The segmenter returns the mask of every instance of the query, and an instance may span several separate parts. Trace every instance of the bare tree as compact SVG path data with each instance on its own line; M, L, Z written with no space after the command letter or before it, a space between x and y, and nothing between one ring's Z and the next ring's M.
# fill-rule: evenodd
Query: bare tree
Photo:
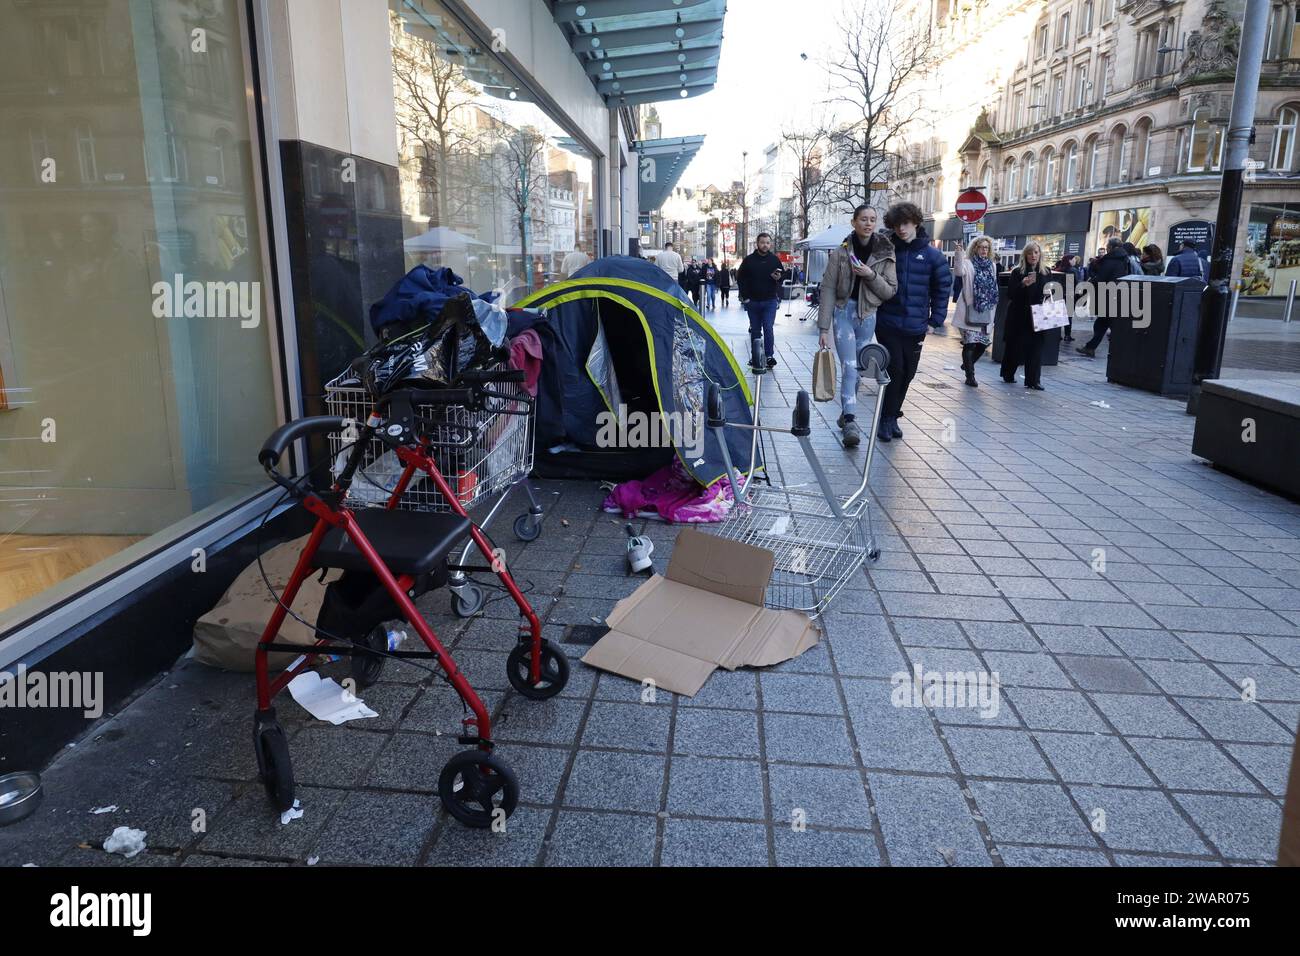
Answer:
M812 210L826 201L831 190L832 183L823 167L829 163L831 150L831 132L824 126L820 125L812 128L782 131L782 146L794 162L795 171L790 184L793 190L794 215L796 227L801 237L809 235Z
M833 88L842 91L829 101L846 106L850 121L836 132L832 142L839 160L833 167L829 192L834 201L848 205L870 200L872 183L888 176L891 152L897 148L900 133L924 111L923 98L908 96L908 88L938 62L926 8L901 0L877 0L871 3L847 3L837 19L838 34L844 37L844 48L825 65Z
M473 137L474 123L461 113L474 110L479 96L476 88L465 75L461 66L455 63L434 43L405 33L398 20L394 25L393 64L397 123L403 138L404 155L415 153L422 164L419 174L421 186L432 198L434 224L448 226L460 221L478 205L477 182L472 174L477 164L468 160L477 152L478 144Z
M549 180L547 161L548 140L542 131L532 126L513 128L503 122L494 126L497 139L496 160L493 165L500 190L507 198L518 234L525 280L531 288L533 277L530 246L537 222L545 225L544 207Z

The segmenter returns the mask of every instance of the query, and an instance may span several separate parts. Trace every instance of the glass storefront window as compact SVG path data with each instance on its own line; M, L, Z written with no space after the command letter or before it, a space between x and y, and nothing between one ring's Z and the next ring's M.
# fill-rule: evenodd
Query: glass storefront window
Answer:
M1300 203L1254 203L1249 206L1246 245L1243 260L1240 291L1242 296L1280 296L1288 294L1291 280L1300 278Z
M500 289L508 303L578 270L597 249L593 157L533 102L504 65L480 45L437 0L389 0L402 210L407 266L451 267L475 293Z
M200 510L266 486L255 453L277 416L262 266L238 0L209 0L205 4L142 3L120 0L73 4L0 1L0 315L0 614Z

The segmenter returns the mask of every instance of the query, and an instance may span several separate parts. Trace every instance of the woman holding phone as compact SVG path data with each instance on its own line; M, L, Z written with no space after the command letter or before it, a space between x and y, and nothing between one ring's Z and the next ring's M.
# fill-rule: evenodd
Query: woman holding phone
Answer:
M843 445L848 449L860 443L860 427L855 421L858 374L857 356L859 349L873 339L876 323L876 311L881 303L893 297L897 290L894 244L886 237L876 233L877 211L873 206L864 204L855 209L852 220L852 231L837 248L831 251L820 285L818 322L821 348L835 347L841 366L839 391L842 411L836 424L841 428Z
M1032 306L1042 303L1051 274L1044 263L1041 247L1037 242L1030 241L1023 248L1019 264L1011 273L1007 284L1009 303L1005 321L1004 354L1001 369L1003 382L1014 384L1018 367L1023 364L1025 370L1024 387L1034 390L1043 390L1041 383L1042 352L1046 333L1035 331L1032 316Z

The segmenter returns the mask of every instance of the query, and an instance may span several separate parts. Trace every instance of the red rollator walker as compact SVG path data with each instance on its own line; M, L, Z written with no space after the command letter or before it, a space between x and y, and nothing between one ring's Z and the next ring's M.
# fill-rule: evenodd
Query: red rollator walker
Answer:
M282 425L267 440L258 456L269 477L318 519L257 647L255 662L258 701L254 721L254 740L260 777L274 806L282 812L293 805L294 783L286 737L271 706L274 696L321 655L349 656L352 676L359 688L375 683L387 659L431 659L468 709L459 743L471 748L452 757L440 773L438 791L443 805L454 818L471 827L488 827L514 810L520 792L515 775L494 751L488 710L413 601L467 571L494 571L520 611L518 640L507 661L509 683L524 697L544 700L562 691L570 671L564 653L541 637L541 623L512 576L498 560L483 568L452 564L447 557L469 538L483 556L495 554L490 540L470 518L439 469L417 409L480 408L494 395L492 384L522 381L516 369L462 375L464 387L396 390L377 398L364 424L333 416L308 417ZM303 645L274 642L304 580L323 569L342 569L342 576L328 585L316 627L317 642L274 679L268 672L267 652L303 653ZM305 476L292 480L277 469L284 452L299 438L357 428L345 462L328 491L312 490ZM396 454L405 475L383 508L349 508L348 493L374 439ZM451 508L440 512L398 510L402 494L417 470L430 480ZM428 649L424 651L389 650L385 621L403 618ZM443 436L453 425L437 423Z

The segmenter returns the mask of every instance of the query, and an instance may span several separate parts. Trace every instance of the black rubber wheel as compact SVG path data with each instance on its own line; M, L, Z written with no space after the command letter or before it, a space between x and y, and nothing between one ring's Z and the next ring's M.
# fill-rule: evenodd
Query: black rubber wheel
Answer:
M530 514L523 514L518 517L514 523L514 532L519 541L530 542L536 540L541 534L540 516L536 517Z
M548 699L559 693L567 683L570 672L570 665L563 651L546 639L541 644L541 684L533 685L530 681L530 669L532 654L531 642L518 644L509 654L507 662L507 674L509 682L522 696L536 700Z
M260 777L272 806L281 813L293 807L295 787L287 740L281 727L275 719L255 723L254 738Z
M868 552L868 558L873 562L878 560L881 553L879 549L873 549Z
M498 809L508 818L515 808L519 794L518 782L513 772L506 763L494 755L480 750L462 751L453 756L444 767L439 778L439 795L444 807L450 815L468 827L483 829L491 827Z
M387 630L383 625L378 625L363 638L356 642L358 651L351 656L350 661L351 675L358 689L369 687L379 680L387 660L388 645ZM366 653L359 650L364 647L379 653Z
M473 583L468 583L460 593L452 591L451 603L453 612L457 617L468 618L473 616L481 611L485 603L485 595L481 587Z

